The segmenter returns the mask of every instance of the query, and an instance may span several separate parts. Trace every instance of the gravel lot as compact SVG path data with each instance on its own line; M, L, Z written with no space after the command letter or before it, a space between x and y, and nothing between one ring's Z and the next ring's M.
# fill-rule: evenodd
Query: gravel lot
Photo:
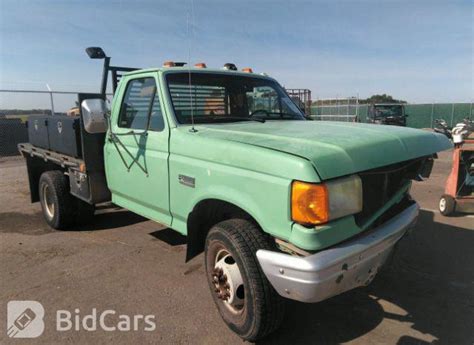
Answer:
M1 300L0 325L0 343L31 343L31 340L9 339L6 334L6 305L9 300L37 300L45 307L45 332L34 342L43 344L66 343L150 343L241 344L242 340L226 328L212 302L205 278L202 255L185 264L185 238L162 226L120 209L101 209L93 225L71 231L53 231L43 222L39 204L30 204L26 170L22 159L2 159L0 163L0 294ZM282 329L261 343L276 344L428 344L474 344L474 217L465 215L446 219L436 211L438 199L444 188L444 182L450 168L450 153L445 153L437 160L431 180L414 184L413 195L420 203L422 210L416 230L402 241L389 269L368 287L359 289L318 304L288 303L288 312ZM121 332L55 331L55 310L62 309L73 311L77 308L84 317L95 307L99 312L113 308L118 314L152 314L156 316L156 330L152 332L138 331Z

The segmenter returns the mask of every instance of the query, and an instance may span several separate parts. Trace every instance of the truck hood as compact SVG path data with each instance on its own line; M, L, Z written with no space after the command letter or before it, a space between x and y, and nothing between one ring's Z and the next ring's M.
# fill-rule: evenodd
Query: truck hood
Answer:
M197 135L243 143L275 150L302 157L312 163L322 180L333 178L396 163L428 155L451 148L451 142L443 135L421 130L403 127L377 125L354 123L314 121L268 121L264 123L252 122L242 122L226 124L199 125Z

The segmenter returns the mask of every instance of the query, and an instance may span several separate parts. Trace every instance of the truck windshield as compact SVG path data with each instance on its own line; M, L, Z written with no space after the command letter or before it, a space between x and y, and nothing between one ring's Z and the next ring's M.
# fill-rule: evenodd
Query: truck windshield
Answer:
M402 116L403 114L402 106L394 105L386 105L382 106L375 106L375 117L379 117Z
M274 120L305 120L302 112L288 96L279 84L269 79L248 76L211 73L181 72L183 73L170 73L166 77L174 111L179 124L191 124L191 108L195 123L212 123L242 121L255 119Z

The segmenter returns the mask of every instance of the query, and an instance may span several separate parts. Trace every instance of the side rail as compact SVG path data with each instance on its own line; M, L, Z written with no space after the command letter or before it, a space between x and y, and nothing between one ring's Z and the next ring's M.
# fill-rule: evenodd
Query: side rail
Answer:
M41 158L44 162L48 162L53 163L62 167L63 168L68 168L72 167L80 170L82 165L84 164L83 160L52 151L33 146L32 144L26 143L18 144L18 148L22 156L26 158L26 156Z

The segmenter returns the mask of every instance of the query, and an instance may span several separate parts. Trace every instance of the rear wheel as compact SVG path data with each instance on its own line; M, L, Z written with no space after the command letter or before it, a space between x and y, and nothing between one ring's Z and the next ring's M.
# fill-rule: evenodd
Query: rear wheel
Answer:
M44 218L51 227L55 229L64 229L71 225L75 221L74 206L74 199L69 192L69 184L67 178L62 171L55 170L45 172L41 175L39 183L39 194Z
M41 175L39 183L39 194L44 218L49 225L55 229L65 229L76 224L84 224L91 221L95 211L94 206L76 198L70 194L69 185L69 181L62 171L56 170L45 172Z
M273 249L271 243L256 225L246 220L238 219L233 219L221 222L214 226L207 235L205 256L207 277L212 296L221 316L230 329L246 340L253 341L260 339L277 329L281 323L284 315L284 301L271 286L261 269L256 256L256 250L261 249Z
M447 216L452 215L454 212L456 203L454 198L449 195L444 195L440 198L439 203L439 210L442 215Z

